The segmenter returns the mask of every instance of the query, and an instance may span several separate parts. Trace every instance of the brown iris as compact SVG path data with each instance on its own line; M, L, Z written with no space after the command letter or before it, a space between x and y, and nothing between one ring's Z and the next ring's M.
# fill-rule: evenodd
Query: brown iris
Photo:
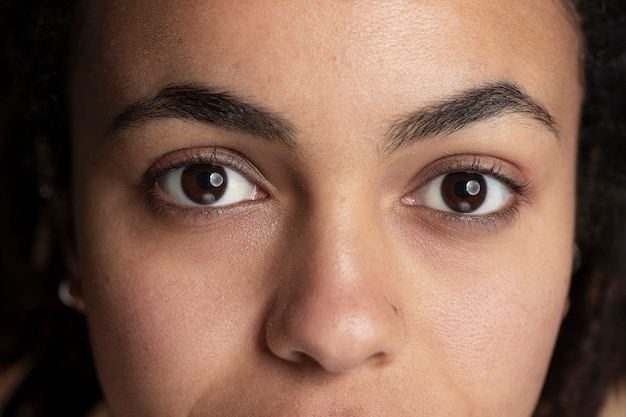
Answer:
M195 203L202 204L210 204L215 202L221 198L225 191L227 186L227 177L223 167L207 164L193 165L185 169L182 174L181 181L182 188L186 196Z
M451 210L462 213L470 213L478 209L483 203L486 197L487 191L487 185L482 175L472 173L460 172L446 175L441 184L441 191L444 201Z

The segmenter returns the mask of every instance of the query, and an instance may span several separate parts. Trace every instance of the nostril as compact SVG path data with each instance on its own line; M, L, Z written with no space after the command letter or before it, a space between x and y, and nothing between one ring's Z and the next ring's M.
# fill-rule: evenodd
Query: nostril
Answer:
M297 364L303 366L307 366L307 365L316 367L320 366L319 362L311 356L304 352L298 351L294 351L289 361Z

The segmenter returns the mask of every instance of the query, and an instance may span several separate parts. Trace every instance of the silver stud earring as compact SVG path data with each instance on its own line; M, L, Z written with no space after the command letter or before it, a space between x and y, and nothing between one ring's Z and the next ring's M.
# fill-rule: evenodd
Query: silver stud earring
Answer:
M75 302L70 290L70 283L68 279L63 279L60 283L58 289L58 296L60 301L66 306L70 308L75 308Z

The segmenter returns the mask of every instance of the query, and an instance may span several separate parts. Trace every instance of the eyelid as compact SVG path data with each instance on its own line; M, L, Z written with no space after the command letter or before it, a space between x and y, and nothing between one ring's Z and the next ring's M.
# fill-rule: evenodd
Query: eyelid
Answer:
M515 193L521 196L528 195L532 190L530 184L513 164L499 158L480 155L464 155L458 154L445 157L437 160L429 164L410 180L406 187L406 195L431 182L439 176L455 172L470 172L490 176L495 179L500 181L509 187Z
M403 204L408 208L410 213L435 229L441 229L447 234L451 232L456 233L460 232L473 234L497 231L499 224L513 224L519 217L519 212L524 202L529 204L533 191L532 186L515 166L506 160L494 157L479 155L466 155L458 154L439 159L428 165L412 178L408 184L402 198ZM433 182L436 178L455 172L469 172L489 176L501 182L509 188L513 194L511 202L501 210L490 213L475 215L435 209L427 206L407 204L405 199L410 199L412 194L417 192L423 187Z
M167 175L161 177L156 183L157 188L177 203L189 207L218 207L241 204L247 201L257 200L263 198L264 192L259 193L258 186L236 170L230 168L222 165L204 164L198 164L194 163L184 168L180 168L174 171L170 171ZM198 194L190 197L184 189L183 180L184 174L190 171L198 174L213 170L211 177L212 178L222 182L216 186L224 185L224 189L218 191L219 195L216 197L213 193L214 189L208 189L207 184L203 184L202 202L195 201L191 198L198 198ZM200 167L201 171L193 170ZM216 187L211 181L211 186ZM196 185L198 180L196 176ZM218 177L214 177L217 173Z
M172 151L157 158L150 166L144 175L144 180L148 182L153 182L173 171L194 164L207 164L222 165L237 171L253 182L259 182L261 187L266 188L270 186L269 182L265 178L256 167L244 156L238 152L227 148L213 147L208 148L202 147L196 147Z
M146 171L139 187L142 193L147 199L150 205L159 217L170 215L181 218L183 222L189 217L195 225L201 216L207 217L218 216L223 213L238 211L240 207L266 200L275 194L272 186L256 167L244 156L238 152L227 148L213 147L196 147L172 151L160 156L154 160ZM162 195L163 191L158 189L158 182L172 172L196 164L209 164L222 166L236 171L266 194L263 199L255 200L247 200L237 204L222 206L187 206L178 203Z

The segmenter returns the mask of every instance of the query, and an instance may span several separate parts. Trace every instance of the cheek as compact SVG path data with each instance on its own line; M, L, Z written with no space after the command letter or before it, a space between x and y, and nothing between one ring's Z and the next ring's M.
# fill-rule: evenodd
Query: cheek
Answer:
M420 289L421 313L413 315L420 318L419 322L407 324L410 339L415 343L414 347L407 347L407 351L425 349L425 357L439 368L438 374L443 375L450 392L455 391L486 415L495 410L517 409L520 415L530 415L536 398L541 388L561 320L569 281L566 263L537 258L529 262L522 252L519 257L509 259L501 255L496 266L482 263L479 267L469 262L460 263L450 262L446 264L450 273L447 277L433 272L440 282L427 289Z
M245 342L256 339L269 295L269 286L263 280L272 245L258 230L261 216L240 219L234 232L228 225L203 233L188 233L156 226L150 221L110 202L116 200L114 191L106 202L93 197L97 203L82 211L80 271L95 358L105 394L120 415L153 415L191 403L199 392L211 392L219 383L219 379L206 376L235 373L243 364L237 358L255 345Z

